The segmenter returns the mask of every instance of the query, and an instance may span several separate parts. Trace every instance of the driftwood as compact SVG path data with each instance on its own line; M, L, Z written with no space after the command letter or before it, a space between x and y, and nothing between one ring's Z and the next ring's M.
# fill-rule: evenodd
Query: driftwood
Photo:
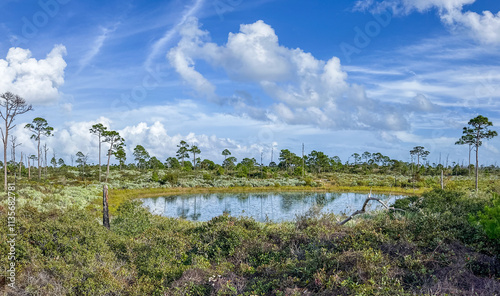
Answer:
M365 209L369 201L377 201L385 207L386 209L391 210L397 211L401 211L405 212L403 210L392 207L387 206L384 202L377 198L371 197L371 191L369 195L363 205L361 209L362 210L357 210L344 220L340 222L336 223L339 225L343 225L350 221L354 216L365 213L366 211L366 209Z

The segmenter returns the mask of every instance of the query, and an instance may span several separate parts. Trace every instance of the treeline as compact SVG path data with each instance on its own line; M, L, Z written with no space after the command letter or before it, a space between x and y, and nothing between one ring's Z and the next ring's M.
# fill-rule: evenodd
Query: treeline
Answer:
M346 162L342 162L338 156L331 157L323 152L314 150L307 155L299 156L287 149L280 149L278 159L269 163L263 163L254 158L244 158L239 161L228 149L223 150L224 160L220 165L209 159L200 158L201 151L197 146L195 153L192 153L187 145L180 146L187 149L183 156L178 153L176 157L169 157L162 161L154 156L150 156L149 152L141 145L137 145L134 149L134 162L125 163L126 155L122 149L123 156L118 164L110 165L110 169L123 170L163 170L167 169L187 172L199 170L206 171L212 171L217 175L228 174L243 177L265 177L271 172L279 172L284 175L301 177L307 174L313 174L332 173L336 172L362 174L390 174L416 177L421 176L437 176L442 172L446 175L463 176L473 175L475 166L455 163L447 166L443 164L431 164L423 158L414 157L414 161L407 162L393 159L379 152L371 153L367 151L361 154L355 153L350 156ZM100 165L88 164L88 155L78 151L70 164L66 164L62 158L52 157L49 165L42 161L42 173L47 171L47 166L51 172L75 168L84 176L89 176L91 170L99 170ZM7 169L11 172L18 171L18 175L28 176L30 170L35 168L33 160L29 166L9 160ZM498 166L491 165L480 169L486 173L499 174L500 170ZM30 157L36 161L37 157Z
M282 149L276 162L272 157L270 163L264 165L261 153L259 161L255 158L244 158L239 161L227 148L220 152L224 159L221 165L209 159L201 159L202 150L196 145L189 145L184 139L178 144L176 154L163 161L149 154L145 146L137 145L133 150L134 163L126 163L125 139L121 137L118 131L110 130L101 123L93 125L88 131L98 139L98 180L102 182L101 146L105 145L107 161L104 182L108 180L112 156L118 161L120 170L124 167L145 170L150 169L155 170L168 168L188 171L193 170L207 170L214 171L218 174L236 174L240 176L265 177L271 171L281 171L284 175L303 176L307 173L314 174L333 172L398 174L416 177L423 175L438 175L444 173L448 175L471 175L471 170L475 168L476 188L479 166L479 148L484 141L497 136L497 132L489 129L493 124L485 117L480 115L468 121L468 126L464 127L462 136L455 144L469 146L469 162L467 166L454 163L451 166L426 162L429 152L422 146L416 146L410 150L411 162L406 162L394 159L379 152L353 153L344 164L338 156L330 156L323 152L314 150L308 154L298 155L287 149ZM7 175L12 175L18 172L21 176L27 169L27 176L31 179L31 168L36 166L38 170L38 178L41 179L43 167L45 174L49 165L47 154L49 150L46 143L42 145L42 139L55 135L54 130L44 118L38 117L24 127L32 133L31 139L35 141L37 148L37 154L21 156L21 160L16 162L15 148L20 145L13 136L9 139L9 133L15 126L14 121L16 116L27 112L33 109L23 98L8 92L0 95L0 114L5 124L0 127L4 149L4 162L0 162L4 168L5 180L3 185L7 188ZM71 167L75 163L84 176L88 165L89 154L78 151L71 158ZM68 166L62 158L57 158L55 150L49 164L55 169ZM487 172L498 172L497 166L490 166L482 169ZM11 144L11 160L7 162L7 148ZM474 150L476 157L476 165L471 164L471 154Z

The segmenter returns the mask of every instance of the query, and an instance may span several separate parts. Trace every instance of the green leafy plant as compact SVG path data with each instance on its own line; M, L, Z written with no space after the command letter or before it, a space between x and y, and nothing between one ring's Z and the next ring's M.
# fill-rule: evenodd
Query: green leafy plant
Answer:
M112 220L112 230L117 233L122 235L129 236L135 236L143 232L152 225L150 221L151 217L152 216L147 209L143 208L141 202L136 200L137 201L127 201L123 203L118 207L117 212L117 217Z
M498 195L494 193L495 199L492 207L486 205L482 211L478 212L476 216L470 216L469 218L472 223L476 223L480 225L486 234L490 239L496 240L500 239L500 199Z

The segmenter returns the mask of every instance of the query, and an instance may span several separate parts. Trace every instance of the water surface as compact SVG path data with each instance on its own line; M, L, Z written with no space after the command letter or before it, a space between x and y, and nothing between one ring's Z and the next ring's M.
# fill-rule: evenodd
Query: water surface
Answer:
M314 208L320 211L320 213L349 214L361 208L368 194L352 193L325 193L303 192L281 193L222 193L200 194L186 194L163 197L142 199L144 205L154 214L170 217L175 217L198 221L207 221L226 212L233 216L244 216L251 217L258 221L294 221L296 217L306 214L310 209ZM402 196L378 194L372 194L373 197L379 198L389 205ZM372 209L384 208L378 202L371 200L367 209Z

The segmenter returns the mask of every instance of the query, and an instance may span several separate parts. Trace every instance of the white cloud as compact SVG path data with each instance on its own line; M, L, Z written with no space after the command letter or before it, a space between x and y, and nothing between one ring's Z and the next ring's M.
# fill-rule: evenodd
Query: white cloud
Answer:
M423 12L435 8L441 11L450 10L462 10L462 6L474 3L477 0L385 0L381 1L367 0L358 0L355 5L355 10L369 10L376 13L381 11L390 9L394 14L408 14L414 11Z
M156 121L152 124L141 122L135 125L125 127L119 131L120 135L125 138L127 146L126 149L130 161L133 162L132 157L133 149L138 145L144 146L151 156L156 156L160 161L165 161L167 157L174 157L178 148L177 146L182 139L190 145L197 145L203 153L199 154L202 159L207 158L217 161L222 159L221 150L228 149L236 155L247 155L252 152L255 156L261 150L263 146L258 144L245 145L229 138L221 138L214 135L198 134L191 132L184 134L179 133L170 135L162 122Z
M168 56L171 63L175 68L179 75L192 87L199 93L211 97L213 96L215 91L215 87L200 73L196 71L194 67L195 63L191 58L185 56L182 50L177 49L169 52Z
M73 105L70 103L65 103L60 105L61 110L66 113L71 113L73 108Z
M64 82L64 71L66 64L63 57L66 53L66 48L62 45L56 45L46 58L38 60L32 58L30 50L19 48L10 48L5 60L0 59L0 92L4 92L9 91L19 95L24 98L30 103L35 104L45 104L57 101L60 95L58 89Z
M158 40L154 43L150 52L145 62L145 68L150 69L153 61L158 55L163 48L167 45L176 34L181 26L192 16L196 14L202 7L204 3L204 0L195 0L195 2L190 8L185 11L180 20L174 27L166 32L163 37Z
M431 102L426 96L422 94L419 94L416 96L411 100L409 105L410 111L419 112L436 112L440 110L439 106L436 105Z
M474 39L482 43L489 44L500 44L500 11L495 14L490 11L484 11L480 14L470 11L464 11L464 6L475 3L477 0L386 0L378 2L371 0L361 0L356 3L355 8L359 10L370 10L375 13L385 10L390 10L396 14L408 14L414 11L423 12L433 9L437 9L441 18L442 22L452 29L460 32L464 32Z
M292 124L309 124L325 128L349 128L376 129L381 128L400 129L408 127L404 116L389 106L366 97L363 87L347 84L347 74L343 71L340 61L336 56L326 61L320 60L298 48L290 49L279 44L278 37L272 27L262 21L241 25L239 33L229 33L227 43L220 45L210 42L208 32L201 30L197 18L190 18L180 30L181 39L176 47L170 50L167 56L171 64L186 82L198 92L214 101L232 104L234 108L261 120L263 116L272 121L281 121ZM261 111L245 102L245 98L236 96L229 99L222 99L217 96L216 87L195 68L196 59L210 63L214 68L222 68L233 82L261 88L274 102L269 106L261 107Z
M454 27L464 27L468 32L471 37L482 43L489 44L500 44L500 12L494 14L489 11L484 11L480 14L471 11L463 12L457 10L453 10L441 16L445 23Z
M73 121L65 123L63 127L54 127L54 137L42 137L42 145L46 143L49 149L48 158L51 159L54 150L57 158L63 158L68 164L72 156L80 151L89 156L89 163L98 163L98 137L92 134L88 131L94 124L101 123L109 129L118 131L125 140L128 163L133 161L133 150L137 144L144 146L151 156L156 156L160 161L165 161L167 157L175 157L179 142L184 139L189 145L196 144L202 151L200 157L210 159L220 163L224 157L220 154L224 149L228 149L240 160L244 157L256 157L265 147L258 138L250 139L244 137L238 140L230 137L241 135L243 133L255 133L256 127L252 127L245 120L221 114L210 116L199 117L197 122L192 121L185 130L180 131L179 126L174 126L175 132L168 131L166 126L171 126L171 122L177 121L177 119L164 118L166 124L158 120L145 122L130 122L125 126L117 129L113 120L106 117L101 117L94 120L84 121ZM26 122L19 123L12 134L17 137L17 142L23 144L16 149L18 156L21 152L25 155L36 154L37 149L35 140L30 139L31 134L29 130L25 129ZM213 135L188 131L194 130L193 126L199 126L200 122L205 127L212 124ZM152 114L148 107L131 111L141 115L133 118L145 118L144 114ZM106 162L107 158L106 154L109 144L103 142L101 150L102 163ZM190 114L189 110L183 110L184 106L167 107L173 113L179 112ZM232 133L225 132L230 122L238 122L234 124L239 130ZM216 133L225 133L226 137L217 136ZM161 113L167 109L159 108ZM243 130L249 125L249 130ZM113 156L111 161L115 163ZM184 125L182 121L178 123Z

